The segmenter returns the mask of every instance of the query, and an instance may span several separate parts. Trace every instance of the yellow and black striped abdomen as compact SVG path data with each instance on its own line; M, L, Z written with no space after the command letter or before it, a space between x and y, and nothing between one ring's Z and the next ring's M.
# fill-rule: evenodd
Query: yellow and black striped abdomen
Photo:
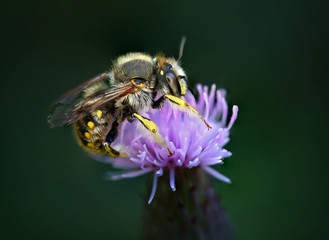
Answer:
M108 124L111 119L111 115L102 110L97 110L87 114L81 119L74 123L73 127L74 126L79 144L89 150L99 154L107 154L103 146L103 143L107 134L109 130L108 128Z

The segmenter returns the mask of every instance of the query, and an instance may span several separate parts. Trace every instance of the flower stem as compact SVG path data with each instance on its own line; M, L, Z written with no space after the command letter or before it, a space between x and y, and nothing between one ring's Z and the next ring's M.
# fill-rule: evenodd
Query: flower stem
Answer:
M228 223L226 215L215 192L209 177L200 167L190 169L176 169L175 176L176 192L172 191L169 185L169 181L170 175L169 171L165 171L163 176L159 177L156 195L151 204L145 206L144 219L143 239L184 239L188 240L193 239L203 240L220 239L226 240L234 238L230 227Z

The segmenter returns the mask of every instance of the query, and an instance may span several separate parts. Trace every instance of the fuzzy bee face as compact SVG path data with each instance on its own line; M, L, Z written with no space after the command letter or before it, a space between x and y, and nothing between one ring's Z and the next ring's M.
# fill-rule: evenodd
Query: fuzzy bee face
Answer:
M155 63L156 61L157 71L157 79L158 83L163 87L159 89L165 94L170 94L178 97L182 96L186 94L187 84L186 79L186 75L184 71L180 65L179 65L175 59L171 58L166 58L162 55L161 54L156 57Z

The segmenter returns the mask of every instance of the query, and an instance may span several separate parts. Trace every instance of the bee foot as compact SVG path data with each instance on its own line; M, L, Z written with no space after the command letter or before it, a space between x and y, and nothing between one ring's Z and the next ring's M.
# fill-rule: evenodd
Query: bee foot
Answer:
M169 156L167 157L170 157L174 155L176 153L174 152L173 154L169 148L167 148L168 152L169 152Z
M103 144L106 151L109 155L111 157L115 158L120 156L120 153L111 147L110 146L107 142L104 142Z
M204 120L204 122L206 125L208 129L209 130L213 128L208 124L206 120Z

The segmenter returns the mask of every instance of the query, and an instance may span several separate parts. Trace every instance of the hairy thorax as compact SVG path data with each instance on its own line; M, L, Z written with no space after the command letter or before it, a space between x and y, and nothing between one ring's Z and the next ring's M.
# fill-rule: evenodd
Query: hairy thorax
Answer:
M134 112L141 112L145 110L147 110L147 108L151 106L152 102L152 92L149 90L142 90L126 96L120 99L116 102L116 107L120 109L121 108L125 108L123 107L130 106Z

